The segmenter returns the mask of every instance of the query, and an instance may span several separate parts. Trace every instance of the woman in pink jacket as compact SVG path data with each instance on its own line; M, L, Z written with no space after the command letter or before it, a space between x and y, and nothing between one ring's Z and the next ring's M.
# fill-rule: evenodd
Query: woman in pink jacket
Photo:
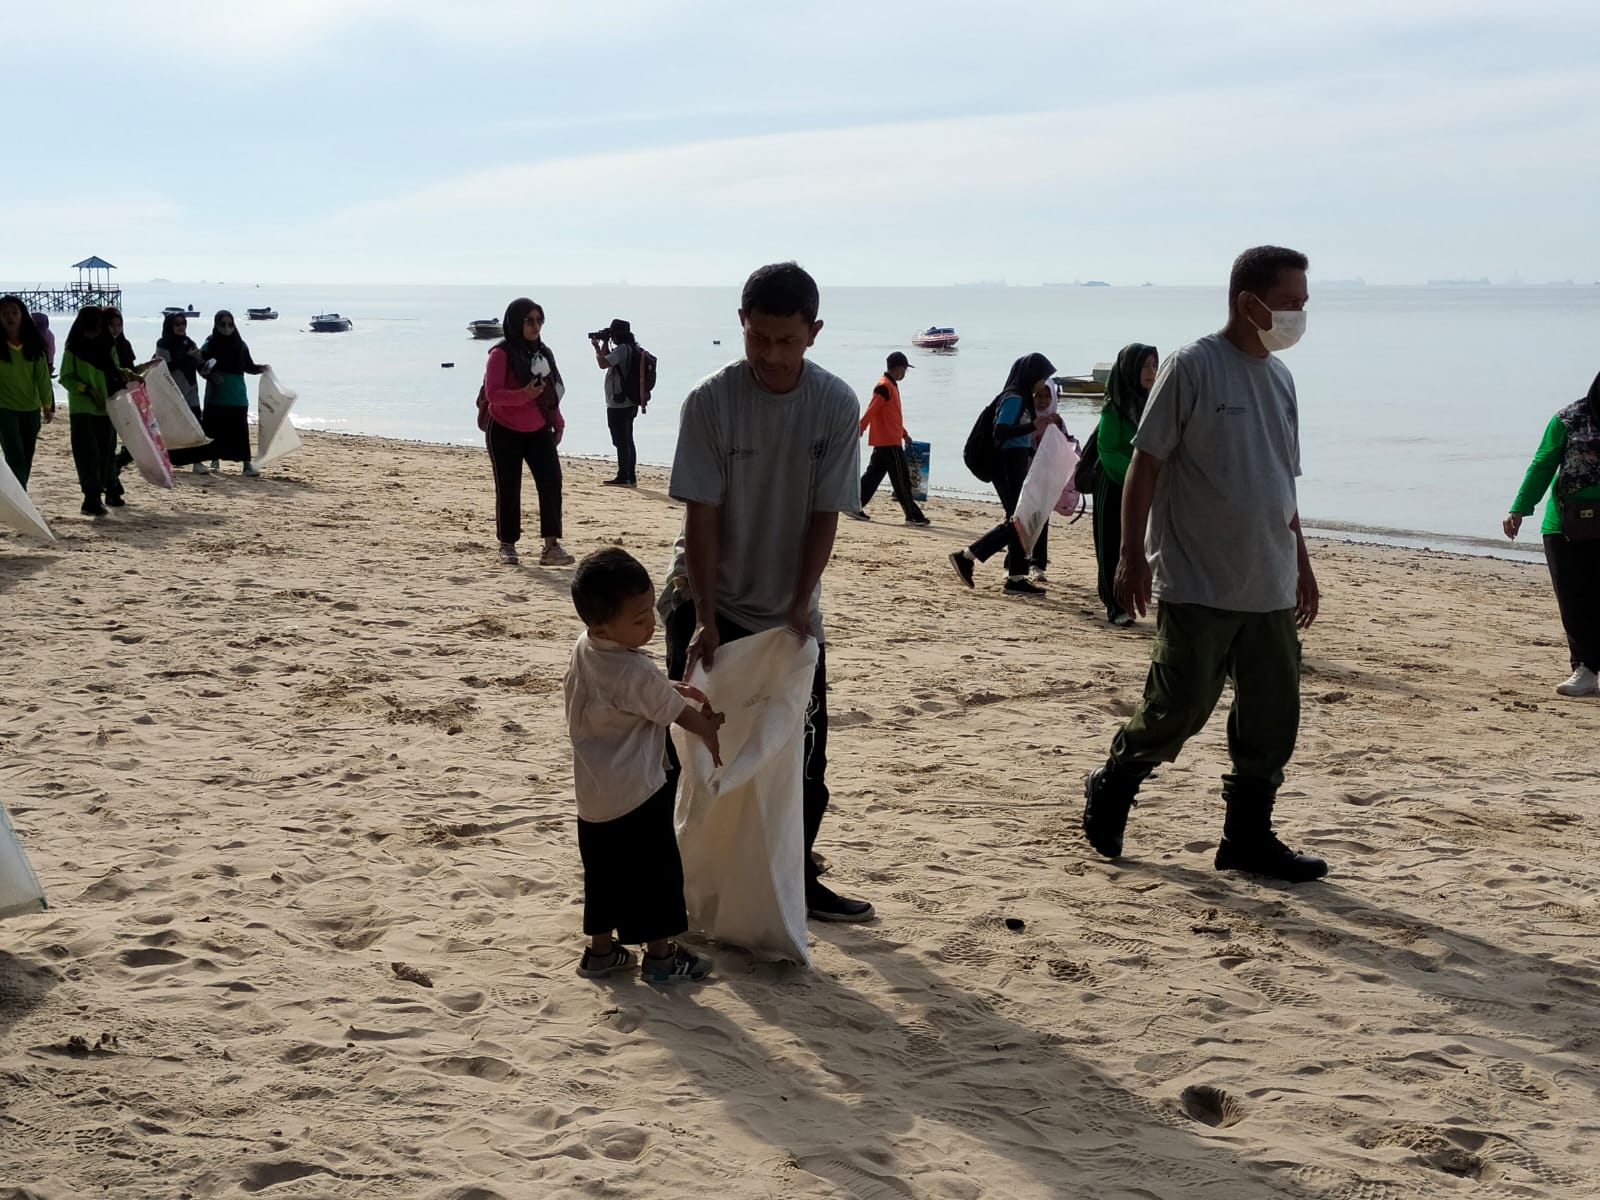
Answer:
M533 476L538 496L540 531L544 544L539 561L542 566L570 565L575 559L561 545L562 472L557 450L565 424L558 405L565 388L552 351L541 341L545 311L531 299L519 298L508 304L503 321L504 338L488 355L484 384L488 418L487 445L492 464L496 498L496 520L500 563L518 565L517 545L521 535L521 473L524 462Z

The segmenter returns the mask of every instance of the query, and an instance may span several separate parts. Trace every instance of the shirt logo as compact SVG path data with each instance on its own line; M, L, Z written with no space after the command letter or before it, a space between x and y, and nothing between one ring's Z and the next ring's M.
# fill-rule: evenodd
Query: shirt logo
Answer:
M820 460L827 452L827 438L818 438L812 444L810 450L810 456L812 460Z

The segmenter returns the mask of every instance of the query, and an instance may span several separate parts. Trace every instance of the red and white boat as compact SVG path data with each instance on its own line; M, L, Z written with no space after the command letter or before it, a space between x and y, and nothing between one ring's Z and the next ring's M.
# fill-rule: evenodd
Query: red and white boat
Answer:
M959 339L956 329L949 327L930 327L911 336L911 344L918 347L937 349L954 347Z

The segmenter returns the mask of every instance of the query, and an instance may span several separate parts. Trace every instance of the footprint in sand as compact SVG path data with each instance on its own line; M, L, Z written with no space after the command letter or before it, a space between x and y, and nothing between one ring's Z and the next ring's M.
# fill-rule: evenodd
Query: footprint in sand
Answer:
M1179 1102L1184 1112L1193 1119L1210 1127L1225 1128L1237 1124L1245 1116L1245 1107L1239 1099L1225 1090L1208 1085L1190 1085L1180 1093Z

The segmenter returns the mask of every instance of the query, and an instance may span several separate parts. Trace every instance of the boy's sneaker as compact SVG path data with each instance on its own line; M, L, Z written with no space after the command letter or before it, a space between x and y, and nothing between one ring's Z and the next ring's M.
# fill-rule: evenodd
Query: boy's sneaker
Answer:
M961 551L956 551L949 554L949 561L964 584L969 588L974 588L974 572L975 560Z
M501 542L498 549L498 559L501 564L508 565L519 565L520 560L516 545L513 543Z
M576 972L583 978L603 978L617 972L631 968L636 960L632 952L620 945L614 945L611 951L604 955L596 955L591 948L586 948Z
M1033 582L1042 586L1047 586L1049 582L1045 569L1035 566L1030 568L1029 575L1029 579Z
M563 566L570 565L575 561L574 557L558 543L546 547L542 550L539 561L540 566Z
M711 973L713 965L710 959L693 953L674 942L669 944L669 953L666 957L658 958L646 954L642 959L640 971L641 979L648 983L665 984L699 981L705 978Z
M1562 696L1575 697L1593 695L1600 691L1600 680L1595 671L1585 666L1578 666L1568 679L1556 687L1556 692Z

